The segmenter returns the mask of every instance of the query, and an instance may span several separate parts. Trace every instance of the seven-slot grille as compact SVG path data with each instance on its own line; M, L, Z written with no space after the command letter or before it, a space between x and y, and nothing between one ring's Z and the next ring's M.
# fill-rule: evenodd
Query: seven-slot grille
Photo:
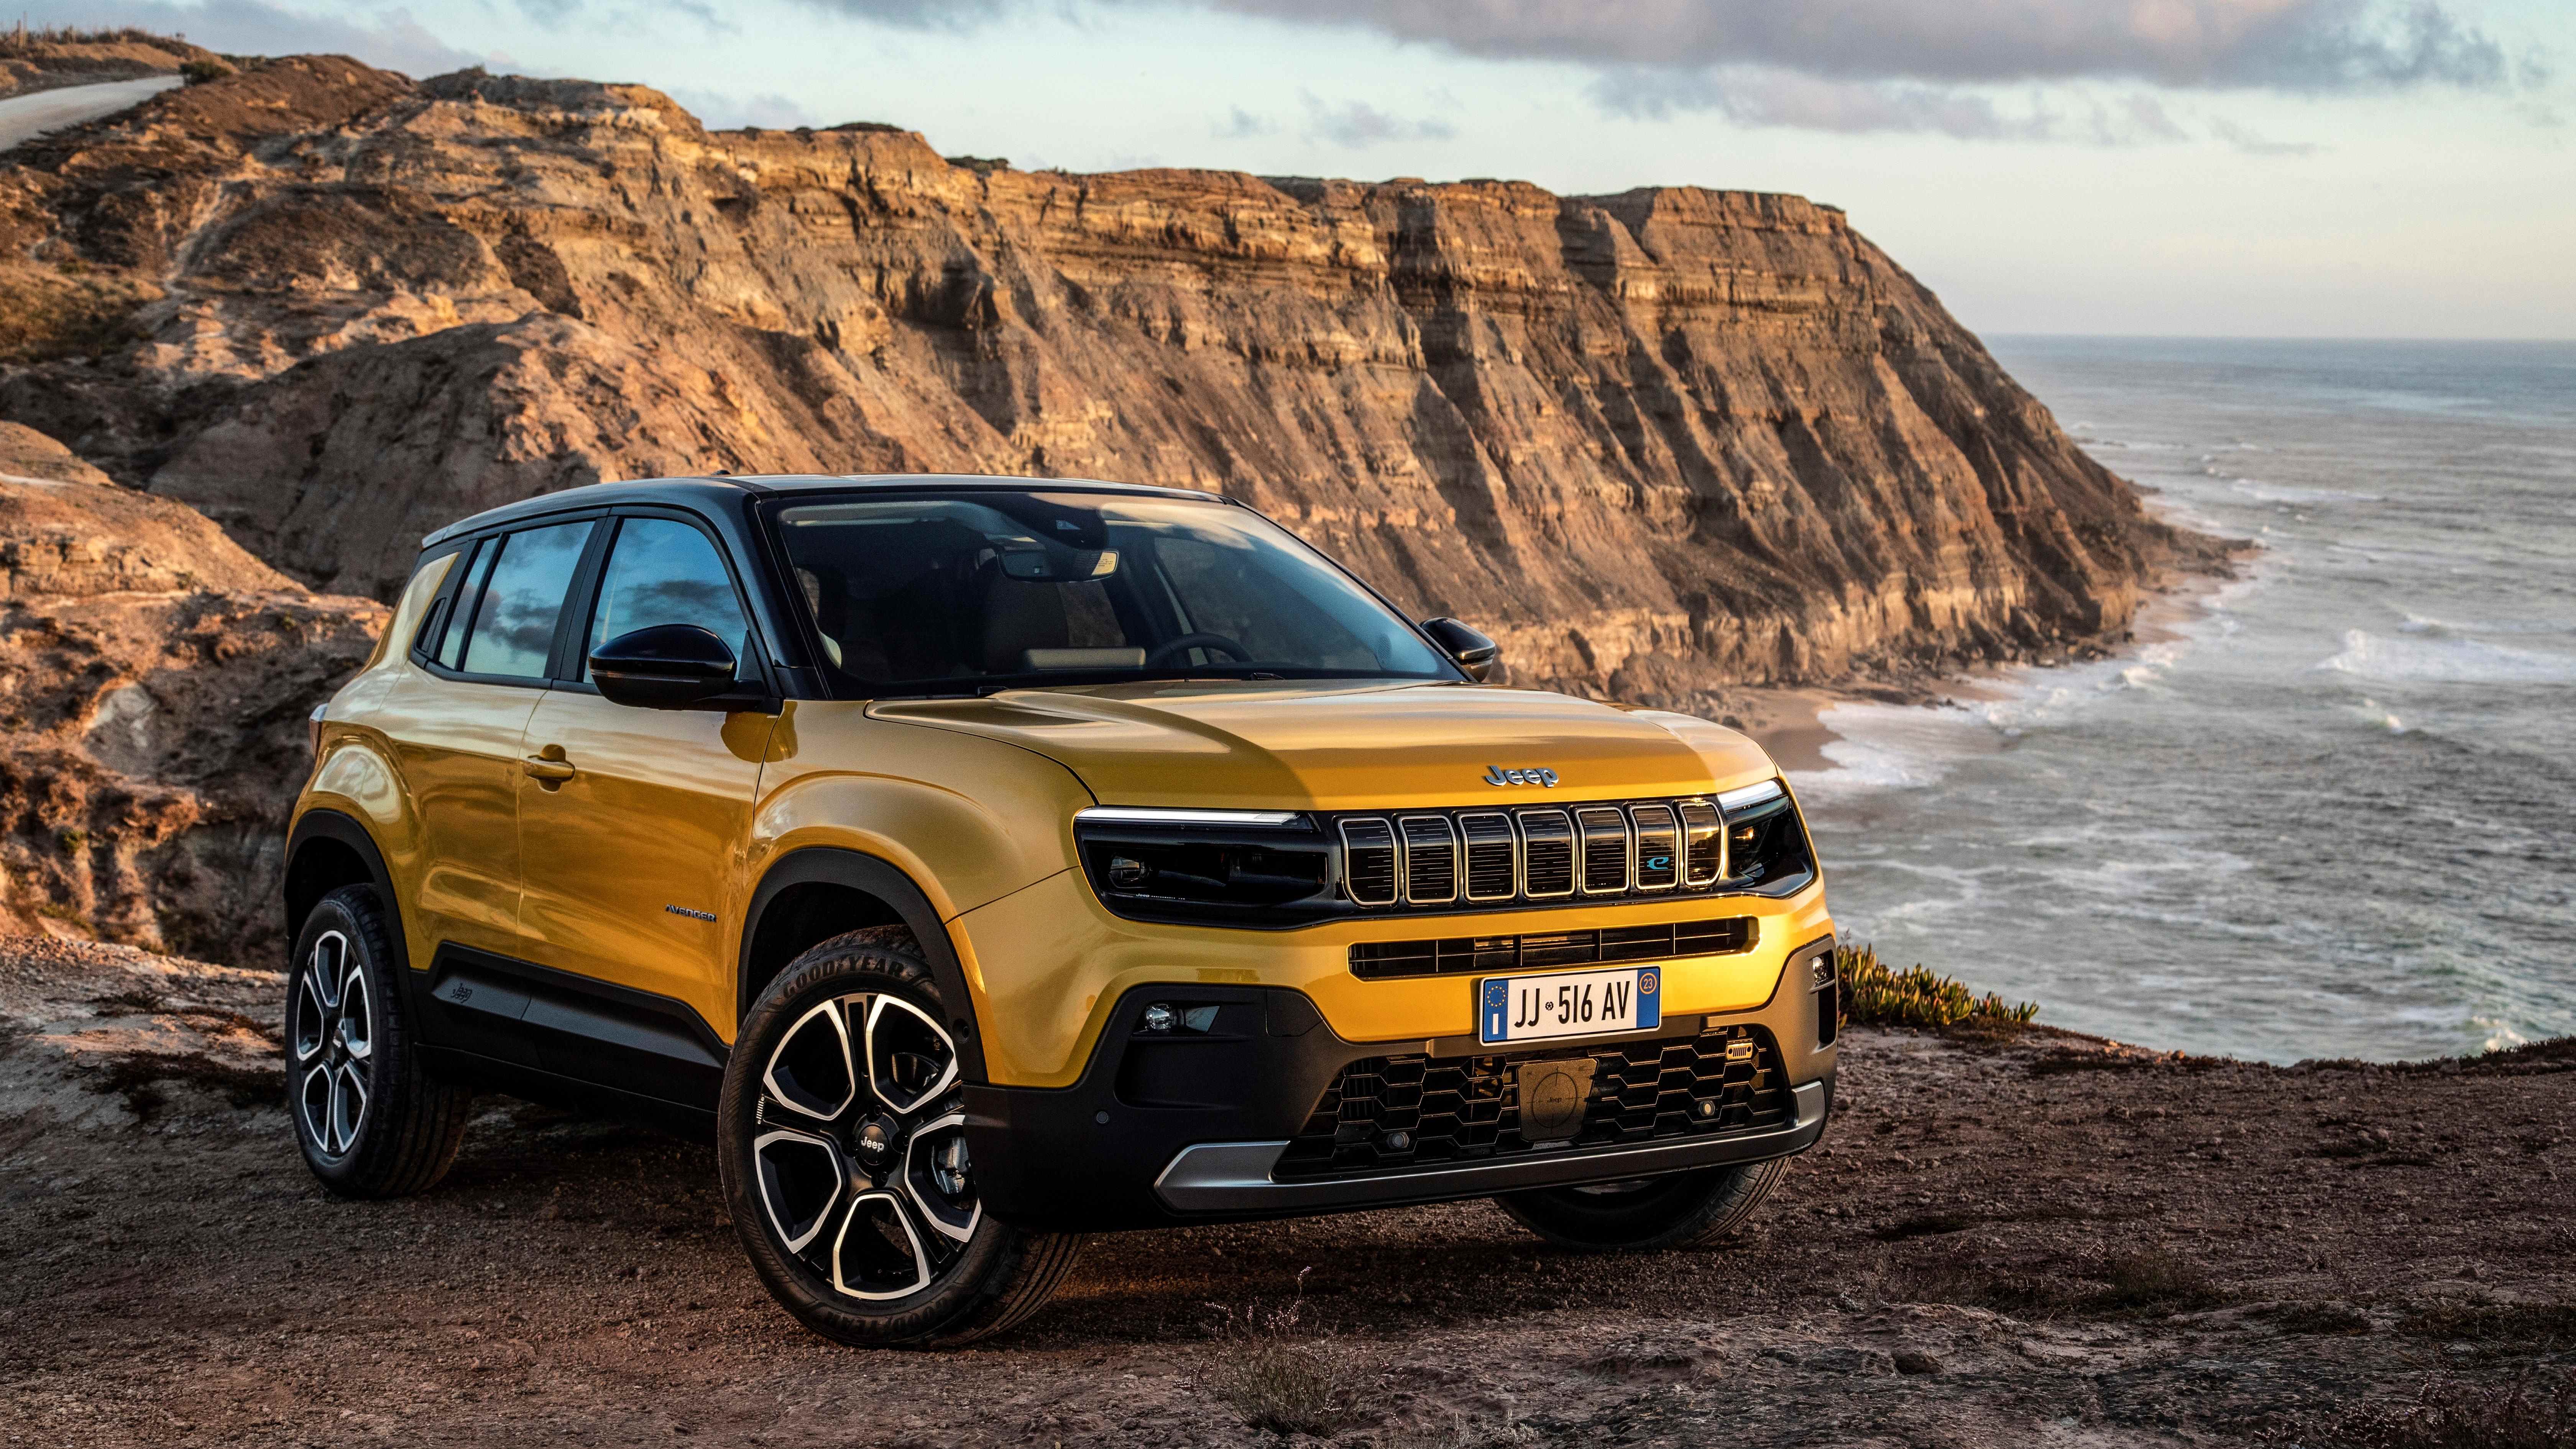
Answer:
M1344 851L1343 888L1356 905L1383 907L1621 897L1711 888L1727 878L1724 820L1718 807L1705 799L1344 817L1337 824Z
M1337 1075L1273 1170L1278 1180L1309 1180L1417 1166L1484 1160L1529 1152L1534 1145L1521 1136L1515 1068L1519 1062L1587 1057L1595 1063L1591 1097L1571 1145L1580 1148L1777 1129L1795 1122L1794 1105L1776 1045L1762 1028L1736 1024L1685 1038L1466 1057L1393 1056L1352 1061Z

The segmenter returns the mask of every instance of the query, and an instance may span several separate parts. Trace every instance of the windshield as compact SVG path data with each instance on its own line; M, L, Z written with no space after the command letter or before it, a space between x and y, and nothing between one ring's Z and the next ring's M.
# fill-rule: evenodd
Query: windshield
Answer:
M772 516L827 663L860 693L927 693L997 686L1183 677L1458 679L1455 669L1400 618L1319 554L1248 510L1217 503L1067 492L1032 492L839 500L781 507Z

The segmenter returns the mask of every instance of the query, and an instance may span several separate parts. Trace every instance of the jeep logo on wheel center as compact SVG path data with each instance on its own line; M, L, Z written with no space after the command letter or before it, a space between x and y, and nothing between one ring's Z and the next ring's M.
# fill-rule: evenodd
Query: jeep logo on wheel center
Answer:
M1553 789L1559 782L1559 775L1550 768L1507 768L1496 765L1489 767L1482 781L1490 786L1536 784Z

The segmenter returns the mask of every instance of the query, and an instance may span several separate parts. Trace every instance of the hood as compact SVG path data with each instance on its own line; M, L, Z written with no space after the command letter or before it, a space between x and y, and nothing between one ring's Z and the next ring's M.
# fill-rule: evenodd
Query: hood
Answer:
M1012 743L1056 760L1072 770L1103 804L1336 810L1649 797L1726 790L1776 773L1761 749L1736 732L1691 716L1625 708L1544 691L1403 682L1329 687L1267 682L1162 682L1008 691L984 698L893 702L872 707L871 717L962 731ZM1488 784L1489 770L1553 770L1557 784Z

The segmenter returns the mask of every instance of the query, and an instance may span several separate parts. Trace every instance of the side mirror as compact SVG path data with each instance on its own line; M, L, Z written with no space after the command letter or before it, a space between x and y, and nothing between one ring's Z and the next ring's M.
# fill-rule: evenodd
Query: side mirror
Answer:
M1489 637L1453 618L1437 617L1422 621L1422 627L1460 666L1471 678L1479 682L1487 681L1501 666L1501 651L1499 645Z
M589 676L604 697L619 705L684 710L735 688L736 660L731 648L713 632L700 626L671 624L635 630L605 642L588 656Z

